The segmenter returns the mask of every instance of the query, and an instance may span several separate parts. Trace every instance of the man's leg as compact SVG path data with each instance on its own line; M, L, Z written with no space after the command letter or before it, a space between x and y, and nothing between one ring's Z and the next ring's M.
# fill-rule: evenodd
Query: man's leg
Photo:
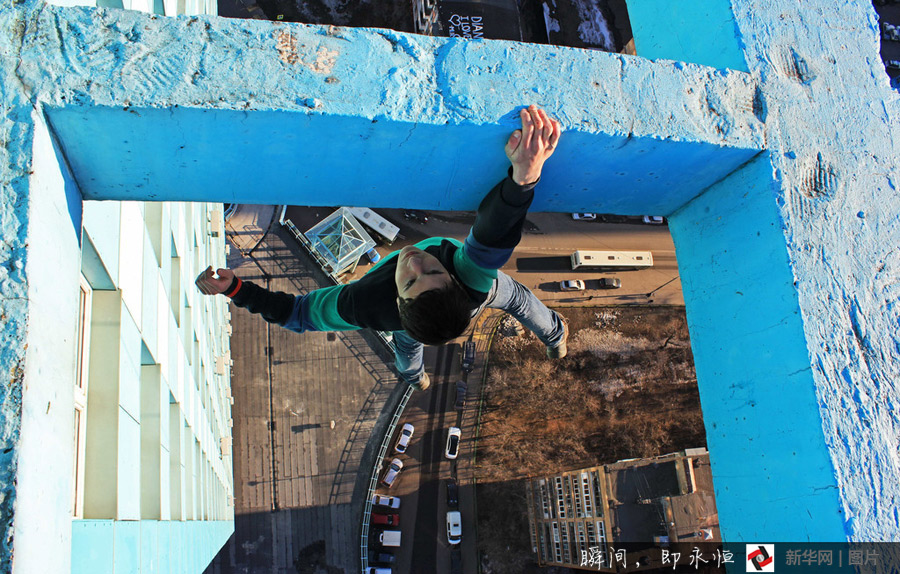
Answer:
M400 374L402 380L419 390L426 390L430 384L430 379L424 371L423 355L424 345L411 337L404 331L393 331L393 341L395 349L395 365Z
M535 334L547 348L550 358L562 358L566 353L565 346L568 330L560 315L549 309L526 287L499 270L493 298L487 306L491 308L501 309L510 314Z

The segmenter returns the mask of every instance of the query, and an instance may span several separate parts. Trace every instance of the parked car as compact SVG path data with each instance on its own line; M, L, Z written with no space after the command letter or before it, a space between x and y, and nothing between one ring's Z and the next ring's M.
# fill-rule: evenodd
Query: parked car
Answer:
M395 446L395 451L399 453L405 453L411 438L414 432L414 425L407 423L402 427L400 436L396 445Z
M373 505L385 507L395 509L399 509L400 505L400 500L398 497L375 494L373 497Z
M378 262L381 258L380 254L376 251L374 247L367 250L366 254L369 259L373 264Z
M384 547L401 547L401 530L384 530L377 537L378 542Z
M386 552L382 552L370 551L369 556L369 562L378 565L388 565L393 564L395 560L395 556L393 554Z
M456 383L456 392L455 409L460 410L464 409L466 400L467 390L467 383L461 380Z
M465 372L470 372L474 366L476 351L474 341L466 341L463 346L463 355L461 368Z
M389 467L387 472L381 482L386 486L390 488L394 483L396 479L403 467L403 464L401 460L397 458L394 458L391 463Z
M597 217L595 213L572 213L572 220L595 220Z
M448 433L448 437L445 450L445 454L448 459L452 460L457 458L459 450L459 445L461 438L461 430L457 427L450 427Z
M370 567L367 574L393 574L393 569L389 567Z
M461 513L458 511L448 511L446 516L447 520L447 531L448 543L452 545L460 544L461 538Z
M424 224L428 222L428 217L426 213L420 211L414 210L406 210L403 212L403 216L406 220Z
M619 278L611 277L605 277L598 280L599 287L602 289L617 289L621 287L621 281Z
M458 509L458 484L455 479L450 478L447 483L447 504L448 508L453 509Z
M581 280L565 280L560 282L560 291L581 291L585 290L585 283Z
M371 524L390 526L399 526L399 514L392 513L390 514L371 514Z
M643 223L647 224L656 225L662 225L665 221L664 217L660 216L649 216L645 215L642 219Z

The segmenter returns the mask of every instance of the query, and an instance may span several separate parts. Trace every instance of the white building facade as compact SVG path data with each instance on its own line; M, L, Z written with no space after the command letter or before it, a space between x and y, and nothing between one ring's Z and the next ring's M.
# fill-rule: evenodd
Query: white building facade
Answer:
M225 251L222 210L219 204L183 203L85 202L83 208L82 267L74 393L74 452L72 501L72 573L96 574L103 572L201 572L233 531L233 484L231 451L230 330L227 299L203 296L193 286L193 278L208 266L225 267Z
M141 202L79 202L77 187L43 121L38 117L33 180L47 196L33 202L28 212L44 221L45 252L25 266L29 274L81 272L79 292L32 293L33 300L47 308L40 321L32 325L33 349L26 364L22 427L36 438L20 450L17 464L26 486L17 498L15 534L20 550L11 564L14 572L40 570L80 573L202 572L234 530L231 445L230 316L225 298L203 297L192 282L206 266L224 267L226 251L222 204ZM217 14L216 0L59 0L55 4L131 9L164 16ZM62 248L58 238L72 232L80 237L80 253ZM61 193L68 198L68 215L58 207ZM67 320L77 302L77 324ZM57 317L55 326L43 317Z

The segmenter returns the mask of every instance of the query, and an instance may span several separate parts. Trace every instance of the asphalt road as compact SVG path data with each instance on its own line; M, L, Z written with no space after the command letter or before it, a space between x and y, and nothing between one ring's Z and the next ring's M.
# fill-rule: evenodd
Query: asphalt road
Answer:
M444 455L447 428L459 425L460 413L454 409L455 383L461 376L459 369L459 344L450 344L439 347L426 347L425 364L433 385L427 392L417 392L411 397L398 427L405 423L414 424L415 432L406 453L400 456L392 450L399 432L395 434L385 468L393 456L403 459L404 467L394 486L390 489L380 486L377 492L401 497L400 520L402 546L395 554L397 560L393 570L413 574L442 574L449 572L450 548L447 542L445 521L446 515L446 480L456 472Z
M540 299L552 305L617 304L684 304L675 255L675 247L666 225L649 225L640 223L640 218L630 218L629 223L606 223L598 221L574 221L568 213L530 213L527 218L526 231L512 258L502 270L533 290ZM403 210L379 208L378 212L400 227L402 237L389 246L378 246L379 253L385 254L430 236L446 236L464 240L474 219L472 214L449 212L429 212L429 222L424 224L406 221L402 216ZM572 270L568 258L577 249L600 250L648 250L654 255L654 268L637 271L605 273L594 270ZM583 292L563 292L559 290L559 282L568 279L585 279L588 289ZM620 277L623 286L616 290L597 289L595 280L601 277ZM359 275L366 272L370 266L361 265L357 271Z

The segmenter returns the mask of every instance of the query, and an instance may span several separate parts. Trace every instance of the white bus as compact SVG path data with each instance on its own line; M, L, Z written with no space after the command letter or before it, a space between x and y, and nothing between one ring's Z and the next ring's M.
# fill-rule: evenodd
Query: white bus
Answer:
M572 269L587 268L592 268L612 270L634 270L652 267L653 263L652 253L648 251L599 251L577 250L571 256Z
M399 228L385 219L374 211L366 207L349 207L348 209L360 223L365 225L383 237L388 244L392 243L397 237L399 233Z

